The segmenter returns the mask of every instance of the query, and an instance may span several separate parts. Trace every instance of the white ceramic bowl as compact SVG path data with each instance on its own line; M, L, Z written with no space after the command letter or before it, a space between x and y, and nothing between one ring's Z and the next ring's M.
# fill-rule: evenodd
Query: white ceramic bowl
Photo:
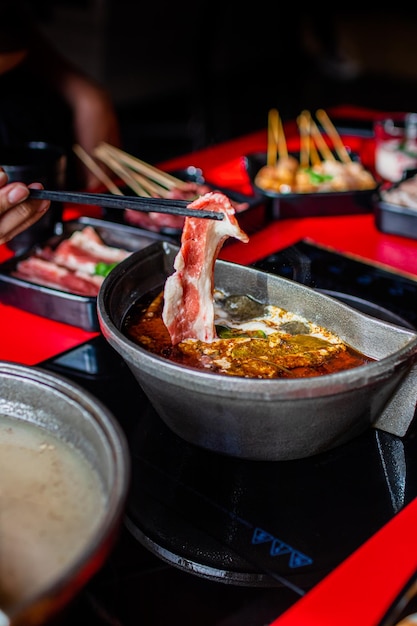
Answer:
M30 626L44 624L59 614L101 566L108 555L118 534L123 515L129 482L130 460L124 434L110 412L88 392L59 375L48 373L40 368L28 367L0 361L0 454L2 506L0 528L0 543L4 540L0 565L0 623ZM9 483L14 486L9 501L7 497ZM14 501L21 500L20 509L16 512ZM66 495L67 479L71 484ZM85 485L89 485L89 492L84 493Z

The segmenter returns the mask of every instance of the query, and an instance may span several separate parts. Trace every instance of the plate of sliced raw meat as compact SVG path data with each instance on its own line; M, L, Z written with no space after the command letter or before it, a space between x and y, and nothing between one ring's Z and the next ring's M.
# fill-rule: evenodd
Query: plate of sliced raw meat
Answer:
M81 218L76 220L61 223L62 232L35 246L21 255L17 255L0 265L0 301L5 303L54 320L66 323L91 331L99 330L96 312L96 299L102 283L107 274L120 262L126 258L134 251L139 250L162 238L160 235L136 228L92 218Z

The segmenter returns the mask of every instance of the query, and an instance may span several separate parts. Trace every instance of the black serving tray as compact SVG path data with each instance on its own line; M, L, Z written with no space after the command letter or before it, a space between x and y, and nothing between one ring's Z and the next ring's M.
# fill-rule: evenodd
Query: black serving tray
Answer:
M388 203L378 199L375 204L375 222L377 227L381 232L417 239L417 209L414 209Z
M390 202L382 196L383 192L398 188L404 181L417 176L417 169L411 169L405 171L403 178L396 183L383 185L374 197L374 209L375 223L379 231L389 234L392 234L410 238L417 239L417 208L399 205Z
M87 331L94 332L99 330L99 326L96 309L97 303L97 297L78 295L11 276L19 261L32 255L35 247L33 247L0 264L0 302L57 321L79 327ZM47 246L55 247L64 239L70 237L72 233L83 228L88 225L93 227L107 245L123 248L133 252L149 245L156 240L167 240L163 236L136 228L88 217L82 217L76 220L60 222L55 227L56 231L55 235L36 244L37 249Z
M267 156L265 152L248 153L244 158L245 167L255 193L267 200L270 218L274 220L285 218L291 218L321 216L332 216L352 214L372 213L373 207L372 198L377 188L377 183L374 189L342 191L338 192L290 193L282 193L264 190L256 185L255 178L261 167L266 165ZM352 160L357 158L352 154Z

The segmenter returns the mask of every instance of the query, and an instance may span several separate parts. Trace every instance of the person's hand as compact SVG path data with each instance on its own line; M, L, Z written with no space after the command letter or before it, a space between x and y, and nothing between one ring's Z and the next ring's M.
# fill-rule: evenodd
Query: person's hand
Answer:
M0 245L6 243L38 221L46 212L50 206L50 200L39 200L29 199L30 188L39 189L43 189L43 184L34 182L28 185L21 182L8 182L8 177L5 171L0 166Z

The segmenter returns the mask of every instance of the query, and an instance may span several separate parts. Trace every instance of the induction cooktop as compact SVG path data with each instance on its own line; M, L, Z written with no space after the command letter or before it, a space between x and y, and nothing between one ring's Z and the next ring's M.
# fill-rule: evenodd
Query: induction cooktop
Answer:
M90 608L99 606L102 618L111 615L111 620L97 623L136 624L146 615L145 624L162 624L175 614L181 623L218 624L262 625L273 619L321 580L417 495L417 430L414 424L404 439L372 428L345 445L307 459L281 462L246 461L223 456L186 443L168 429L153 409L126 366L100 335L89 342L40 365L70 378L101 399L113 413L126 433L132 459L132 481L120 543L106 565L81 596L79 612L86 611L86 596ZM326 291L369 313L411 328L417 326L417 282L407 278L338 254L305 241L301 241L260 261L255 266ZM206 615L200 606L207 606L207 597L211 605ZM166 602L156 596L166 593Z

